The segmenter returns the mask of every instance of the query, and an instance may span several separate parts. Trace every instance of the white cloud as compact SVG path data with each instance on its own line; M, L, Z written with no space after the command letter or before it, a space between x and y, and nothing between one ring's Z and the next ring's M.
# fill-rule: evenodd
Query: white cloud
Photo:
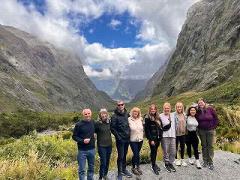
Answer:
M127 10L129 11L131 15L143 22L143 24L137 37L142 39L144 41L163 41L170 44L171 46L175 45L178 34L180 32L182 24L183 24L186 17L187 10L191 5L200 0L186 0L182 1L176 0L156 0L152 1L146 0L131 0L127 1L121 0L108 1L111 5L109 6L114 6L117 11L121 13Z
M156 30L154 26L151 22L145 21L144 21L141 29L141 33L138 34L137 37L139 39L153 42L155 39L155 41L158 40L154 37L156 37Z
M115 29L122 24L121 21L114 19L113 18L109 24L109 26L113 29Z
M0 24L13 26L33 34L58 46L64 48L71 50L79 55L85 65L85 70L88 75L101 76L108 77L109 73L114 74L121 72L122 76L135 77L148 77L157 70L167 57L168 53L175 45L177 37L186 16L187 9L198 0L186 0L182 1L176 0L156 0L152 1L146 0L117 0L113 1L107 0L98 1L94 0L46 0L46 11L44 15L36 11L33 6L28 10L16 0L1 0L0 13ZM141 22L141 27L136 39L146 45L140 48L108 48L99 43L89 44L85 38L77 33L79 31L78 27L87 23L93 19L100 17L104 13L121 14L127 10L133 18L132 23ZM122 24L118 19L112 19L110 23L113 28L116 28ZM102 66L103 72L98 72L91 68L94 64L98 64ZM73 14L70 21L68 15Z
M86 61L89 65L93 65L97 64L103 67L109 68L114 73L112 74L116 74L120 71L123 71L126 67L135 62L135 58L137 51L136 49L132 48L123 48L109 49L102 46L102 45L98 43L94 43L86 46L83 51L86 57Z
M84 15L85 19L84 20L88 19L95 18L99 17L103 12L104 11L103 4L99 3L97 3L93 0L74 0L76 1L68 0L60 0L62 1L56 0L46 0L46 4L48 9L48 13L56 17L60 17L64 16L68 13L73 12L77 14L78 13Z
M123 73L123 78L127 79L128 78L143 79L150 78L153 74L153 73L157 71L161 65L165 62L166 57L168 57L171 50L171 47L163 43L159 43L159 44L152 45L148 44L143 47L144 48L137 49L136 57L137 61L126 67L125 71Z
M87 55L89 59L88 63L92 64L104 61L120 61L126 65L127 65L131 64L131 60L135 55L136 52L131 48L123 48L109 49L102 46L101 44L97 43L92 43L94 44L90 44L84 48L84 54L86 54Z
M85 73L90 77L97 77L101 79L108 78L112 76L112 74L111 70L107 68L103 69L101 69L101 71L93 69L91 66L83 66Z

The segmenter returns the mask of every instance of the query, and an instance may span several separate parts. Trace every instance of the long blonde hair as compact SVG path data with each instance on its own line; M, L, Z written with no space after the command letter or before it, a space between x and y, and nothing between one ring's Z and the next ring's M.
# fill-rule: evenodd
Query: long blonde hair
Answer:
M185 109L184 111L184 106L183 102L179 101L175 104L175 110L177 113L177 105L181 105L182 107L182 113L184 113Z

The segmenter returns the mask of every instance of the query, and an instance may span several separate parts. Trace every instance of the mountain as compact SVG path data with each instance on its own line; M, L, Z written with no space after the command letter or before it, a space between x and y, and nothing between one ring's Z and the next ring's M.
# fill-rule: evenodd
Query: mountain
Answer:
M117 78L107 79L91 78L95 85L98 89L107 93L112 99L116 100L120 100L120 99L128 102L132 100L138 92L143 90L144 89L146 85L147 79L125 79Z
M118 81L117 83L116 79L112 78L107 79L103 79L96 77L91 77L91 80L97 88L98 89L101 91L104 91L105 92L111 97L115 91L115 90L117 87Z
M172 52L171 52L169 57L168 58L162 66L160 66L159 70L155 73L154 74L146 83L146 84L143 90L137 93L132 101L132 102L136 102L144 99L147 100L149 100L151 97L156 84L160 83L165 72L169 61L172 54Z
M153 95L159 95L163 97L168 96L176 95L180 93L194 90L197 91L203 91L220 85L227 82L238 80L240 76L240 0L202 0L195 4L189 9L186 21L182 28L177 41L176 49L171 57L164 73L162 77L158 78L159 82L158 81L153 89Z
M94 109L102 107L109 107L113 101L103 92L98 91L94 85L85 74L80 59L74 54L62 49L57 48L47 42L42 41L32 35L12 27L9 27L0 25L0 106L0 111L13 111L19 108L23 108L32 109L38 111L78 111L85 107L90 107Z
M120 79L120 80L117 87L115 91L111 97L114 99L119 100L119 99L129 102L127 101L131 101L134 98L136 94L144 89L148 80L146 79Z

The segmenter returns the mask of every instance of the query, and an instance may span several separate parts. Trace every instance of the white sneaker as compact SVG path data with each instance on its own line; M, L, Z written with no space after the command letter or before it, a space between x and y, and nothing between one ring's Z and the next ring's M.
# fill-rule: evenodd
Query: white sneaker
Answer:
M195 160L197 161L195 163L197 168L199 169L203 168L202 167L199 160Z
M191 158L188 159L188 160L191 165L195 164L194 163L194 160Z
M181 166L181 160L177 159L175 161L176 166Z
M184 168L185 166L186 168L187 164L184 159L181 159L181 163Z

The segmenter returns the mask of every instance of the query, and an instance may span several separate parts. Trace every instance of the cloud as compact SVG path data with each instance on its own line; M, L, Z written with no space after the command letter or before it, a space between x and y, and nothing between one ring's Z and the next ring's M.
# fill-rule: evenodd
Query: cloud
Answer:
M76 29L69 26L70 23L67 17L57 18L59 14L59 9L54 13L56 14L50 13L46 13L44 16L33 8L28 10L21 4L16 0L2 0L0 8L0 24L12 26L28 32L33 34L39 37L40 39L48 41L61 48L66 48L75 52L81 55L82 47L85 46L86 42L85 38L76 34Z
M156 33L157 33L155 28L153 24L151 22L145 21L144 21L142 25L141 32L138 34L136 38L139 39L146 41L150 41L151 42L156 41L158 40L154 37L156 37Z
M113 29L115 29L122 24L121 21L114 19L113 18L109 24L109 26Z
M114 1L109 1L110 5L115 7L116 11L121 13L127 10L130 14L138 19L143 22L141 28L137 37L144 41L152 41L154 42L159 41L163 42L168 43L172 46L176 45L176 40L179 33L186 17L187 10L191 5L200 0L186 0L182 1L176 0L168 0L170 1L162 0L157 0L153 1L145 0L136 0L128 1L116 0Z
M79 55L84 65L86 73L90 76L105 77L109 77L110 71L112 76L120 73L123 77L128 78L150 77L166 59L171 49L175 46L177 37L186 16L187 9L198 0L186 0L182 1L176 0L157 0L153 1L145 0L117 0L113 1L105 0L100 1L92 0L45 0L46 11L43 14L38 12L32 4L29 8L24 7L18 0L1 0L0 13L0 24L13 26L33 34L44 40L48 41L59 47L68 49ZM98 42L89 44L85 38L79 34L81 28L94 19L98 18L105 13L116 15L128 11L133 18L130 23L135 24L140 22L141 25L135 41L144 47L136 48L115 48L114 40L112 48L107 48ZM121 21L113 18L109 24L112 28L116 28L121 25ZM101 66L103 71L99 72L92 68L96 64ZM94 33L95 30L89 30L89 33ZM125 31L128 31L127 26Z
M86 60L88 64L93 66L95 65L99 65L99 66L111 69L113 75L118 74L120 70L121 71L122 71L128 66L136 61L135 58L137 51L135 48L121 48L109 49L102 46L102 45L98 43L94 43L86 46L83 51L86 56Z
M104 47L99 43L92 43L94 44L90 44L84 48L84 54L86 54L88 59L88 63L92 64L104 61L110 62L113 61L118 61L126 65L128 65L132 63L132 59L135 55L136 52L131 48L123 48L109 49Z
M159 68L164 63L166 58L168 57L171 50L171 47L163 43L153 45L149 44L146 45L142 48L137 49L136 56L137 62L133 63L126 67L126 68L122 74L123 78L126 79L130 78L133 79L146 79L151 77Z
M108 78L112 76L112 74L111 70L107 68L103 69L94 69L90 66L85 66L87 65L83 66L85 73L90 77L96 77L101 79Z
M56 17L60 17L61 18L71 12L74 12L75 14L79 14L83 15L85 21L86 20L97 18L102 15L102 14L104 11L103 4L95 2L94 0L74 0L76 1L68 0L60 0L62 1L56 0L46 0L46 5L48 10L48 14L52 15Z

